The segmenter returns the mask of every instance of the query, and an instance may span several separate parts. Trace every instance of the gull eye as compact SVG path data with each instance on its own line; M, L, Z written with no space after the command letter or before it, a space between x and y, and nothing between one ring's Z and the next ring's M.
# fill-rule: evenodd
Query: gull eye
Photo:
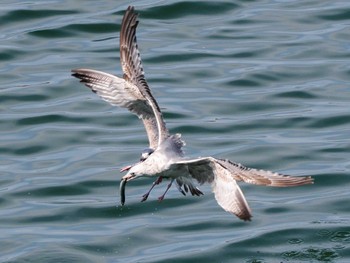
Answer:
M154 151L153 149L149 148L145 149L141 154L140 161L142 162L146 160Z

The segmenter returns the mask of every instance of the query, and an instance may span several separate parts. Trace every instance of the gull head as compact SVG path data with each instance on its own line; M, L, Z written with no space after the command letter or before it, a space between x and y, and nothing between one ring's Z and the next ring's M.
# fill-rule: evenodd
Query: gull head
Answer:
M141 156L139 162L143 162L155 151L151 148L147 148L142 151ZM126 166L122 168L121 168L120 172L123 172L128 171L134 166L139 163L137 163L135 164Z
M139 162L137 163L128 169L128 171L126 175L122 177L123 180L130 181L137 178L144 176L146 176L145 172L146 168L145 164L148 164L144 162Z

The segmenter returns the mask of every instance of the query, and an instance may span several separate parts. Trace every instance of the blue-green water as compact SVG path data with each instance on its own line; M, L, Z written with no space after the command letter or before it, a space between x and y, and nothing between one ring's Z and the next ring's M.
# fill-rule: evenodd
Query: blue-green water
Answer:
M108 0L96 1L4 1L0 5L1 116L0 125L0 262L350 262L350 256L350 139L350 5L348 0L324 1L164 1L146 0L132 2L140 14L138 39L147 79L162 109L170 132L181 132L187 142L186 153L190 156L213 156L230 159L249 166L296 175L312 175L316 184L297 188L279 189L240 184L253 210L253 222L244 222L223 211L217 204L208 185L200 187L205 194L201 197L181 196L174 187L161 204L157 200L166 184L157 187L147 202L140 203L141 196L150 188L152 179L141 179L128 184L126 206L120 208L118 190L121 167L137 160L147 141L141 122L128 112L108 105L70 76L70 69L80 67L92 68L121 75L118 46L120 23L128 2Z

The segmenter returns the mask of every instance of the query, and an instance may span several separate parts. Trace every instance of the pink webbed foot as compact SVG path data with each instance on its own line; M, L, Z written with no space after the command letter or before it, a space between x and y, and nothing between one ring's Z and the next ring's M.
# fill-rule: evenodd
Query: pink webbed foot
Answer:
M166 194L172 185L172 184L174 180L175 179L171 179L171 180L166 189L164 193L159 198L158 196L158 201L162 201L164 198Z
M147 200L150 193L155 186L161 183L163 178L160 176L159 176L156 181L154 181L150 189L147 193L142 196L142 198L141 202L143 202Z

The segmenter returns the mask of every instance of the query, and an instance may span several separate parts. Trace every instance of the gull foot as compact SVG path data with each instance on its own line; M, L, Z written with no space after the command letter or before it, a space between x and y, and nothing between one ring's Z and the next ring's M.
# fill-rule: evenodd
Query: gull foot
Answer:
M164 193L159 198L158 196L158 201L162 201L164 198L166 194L170 188L174 180L175 179L171 179L171 180L166 189Z
M150 189L147 193L142 196L142 200L140 201L142 202L146 201L150 193L155 186L161 183L163 178L161 177L163 176L159 176L156 180L157 181L154 181Z
M147 193L143 195L142 198L141 202L143 202L147 200L149 195L149 193Z

